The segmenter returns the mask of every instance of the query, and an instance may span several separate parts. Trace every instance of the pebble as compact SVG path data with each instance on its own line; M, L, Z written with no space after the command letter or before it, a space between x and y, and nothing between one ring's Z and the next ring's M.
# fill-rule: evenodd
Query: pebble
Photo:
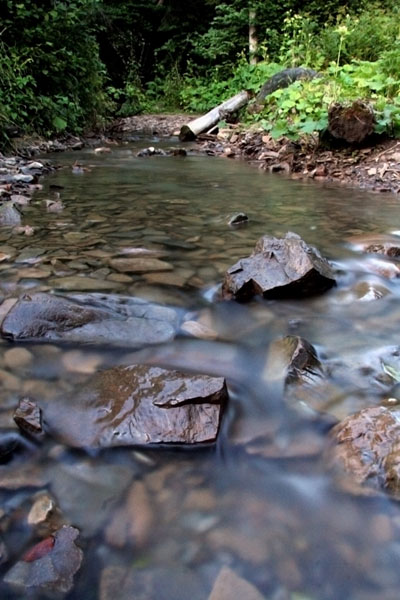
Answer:
M4 361L6 366L12 370L25 369L30 366L32 362L34 357L30 351L22 347L15 347L8 350L4 353Z
M21 384L20 380L14 375L0 368L0 387L10 391L16 391L20 390Z
M91 374L97 371L102 362L102 358L100 355L93 353L89 353L78 350L70 350L72 351L65 352L62 357L62 362L66 371L84 374Z
M36 499L30 510L27 519L29 525L39 525L44 523L49 517L51 513L55 507L55 503L53 499L46 493L44 494L40 494Z
M120 272L127 273L125 272L138 273L156 271L168 271L173 270L173 266L165 261L162 261L156 258L146 258L118 258L110 260L110 266Z

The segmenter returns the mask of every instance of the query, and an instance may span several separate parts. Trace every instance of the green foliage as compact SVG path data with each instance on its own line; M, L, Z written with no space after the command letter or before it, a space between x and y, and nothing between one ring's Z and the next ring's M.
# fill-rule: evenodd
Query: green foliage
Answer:
M362 99L368 102L374 107L377 119L376 128L377 133L387 133L391 135L400 135L400 70L397 74L397 78L388 76L385 70L386 58L375 62L361 61L339 67L333 62L322 76L309 81L296 81L287 88L278 90L267 97L263 113L254 117L275 138L285 135L295 139L304 134L309 134L325 130L327 123L329 106L335 102L350 103L357 99Z
M256 65L249 65L243 56L228 80L221 79L219 68L214 69L214 73L206 78L198 78L188 76L184 78L183 85L180 94L180 101L183 109L195 112L203 112L209 110L216 105L220 103L241 90L245 89L256 94L259 90L262 83L282 68L278 64L274 63L261 62Z
M76 0L68 2L45 2L37 3L27 0L23 3L10 0L0 0L0 7L3 16L1 37L0 76L0 103L3 107L3 117L6 122L17 124L21 129L32 130L47 134L64 130L79 131L85 124L94 125L107 109L103 90L104 68L98 56L98 48L89 16L94 14L97 2L93 0Z

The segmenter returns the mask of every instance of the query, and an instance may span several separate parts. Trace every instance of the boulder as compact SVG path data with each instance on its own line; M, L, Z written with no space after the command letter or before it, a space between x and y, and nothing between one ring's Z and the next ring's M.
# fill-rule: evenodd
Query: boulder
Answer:
M156 367L151 367L144 365L133 365L128 367L119 367L106 370L95 375L84 388L67 398L63 396L59 401L51 400L43 410L49 433L62 442L70 446L91 448L169 443L189 445L216 441L223 410L228 397L225 379L203 375L189 375Z
M28 551L6 574L4 578L4 582L27 594L42 592L52 592L65 594L69 592L73 585L73 577L80 567L83 559L83 551L74 543L80 532L75 527L64 526L53 535L41 541Z
M376 489L385 489L398 496L400 492L400 410L396 408L388 408L380 406L368 408L349 416L335 426L331 432L335 444L331 456L333 465L342 467L351 474L352 480L359 484L365 483Z
M241 259L226 272L222 287L222 298L243 301L249 300L256 295L261 295L265 298L300 298L324 292L335 284L333 272L327 260L323 258L315 248L309 246L297 235L293 233L287 233L284 238L279 239L269 236L263 236L257 243L253 252L249 257Z
M177 313L173 309L148 303L143 300L95 294L80 294L71 298L45 293L38 293L30 295L25 295L12 305L1 321L0 330L2 337L15 341L40 339L71 342L118 344L133 347L138 347L148 344L165 342L173 338L178 325Z

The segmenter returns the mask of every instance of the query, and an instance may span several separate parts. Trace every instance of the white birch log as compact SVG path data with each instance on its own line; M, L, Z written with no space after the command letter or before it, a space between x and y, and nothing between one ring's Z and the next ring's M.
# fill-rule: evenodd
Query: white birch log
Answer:
M187 141L195 139L197 135L208 130L228 115L234 112L247 104L250 98L249 92L242 91L237 94L213 109L204 115L190 122L182 127L180 131L179 138L182 141Z

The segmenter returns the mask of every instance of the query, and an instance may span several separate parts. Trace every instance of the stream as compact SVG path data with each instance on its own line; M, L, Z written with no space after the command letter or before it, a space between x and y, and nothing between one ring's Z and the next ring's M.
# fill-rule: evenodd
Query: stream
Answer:
M49 156L62 168L42 180L43 188L23 210L23 222L35 228L34 236L13 235L10 228L0 227L0 251L12 257L0 263L0 300L53 291L81 298L86 294L106 305L128 305L132 298L172 308L178 323L201 322L210 339L195 339L182 327L176 339L142 349L136 344L91 344L0 341L0 431L14 430L13 413L21 397L37 398L63 412L74 410L73 398L99 370L140 362L228 378L229 399L217 443L186 449L179 446L121 447L84 451L47 436L0 464L0 599L64 597L69 600L207 600L224 565L255 587L264 600L397 600L400 583L400 508L396 500L384 494L359 494L329 467L329 428L351 413L387 400L393 382L381 365L399 369L400 279L386 277L385 268L349 244L349 238L363 234L389 234L397 229L398 198L326 184L301 182L259 171L242 162L196 155L138 158L137 151L150 144L169 148L175 141L138 139L99 156L89 149ZM240 258L250 255L260 235L282 236L289 231L295 232L329 259L335 270L338 285L320 296L299 300L255 300L247 304L216 301L225 271ZM26 551L52 531L28 521L33 503L47 493L54 501L53 520L79 528L83 562L68 592L19 589L3 578ZM274 340L289 335L302 336L316 348L326 375L313 386L300 386L287 394L269 367ZM164 263L162 269L132 273L121 268L118 258L129 258L137 247L152 251ZM228 225L230 217L244 211L250 222L237 228ZM47 199L63 202L59 210L46 210Z

